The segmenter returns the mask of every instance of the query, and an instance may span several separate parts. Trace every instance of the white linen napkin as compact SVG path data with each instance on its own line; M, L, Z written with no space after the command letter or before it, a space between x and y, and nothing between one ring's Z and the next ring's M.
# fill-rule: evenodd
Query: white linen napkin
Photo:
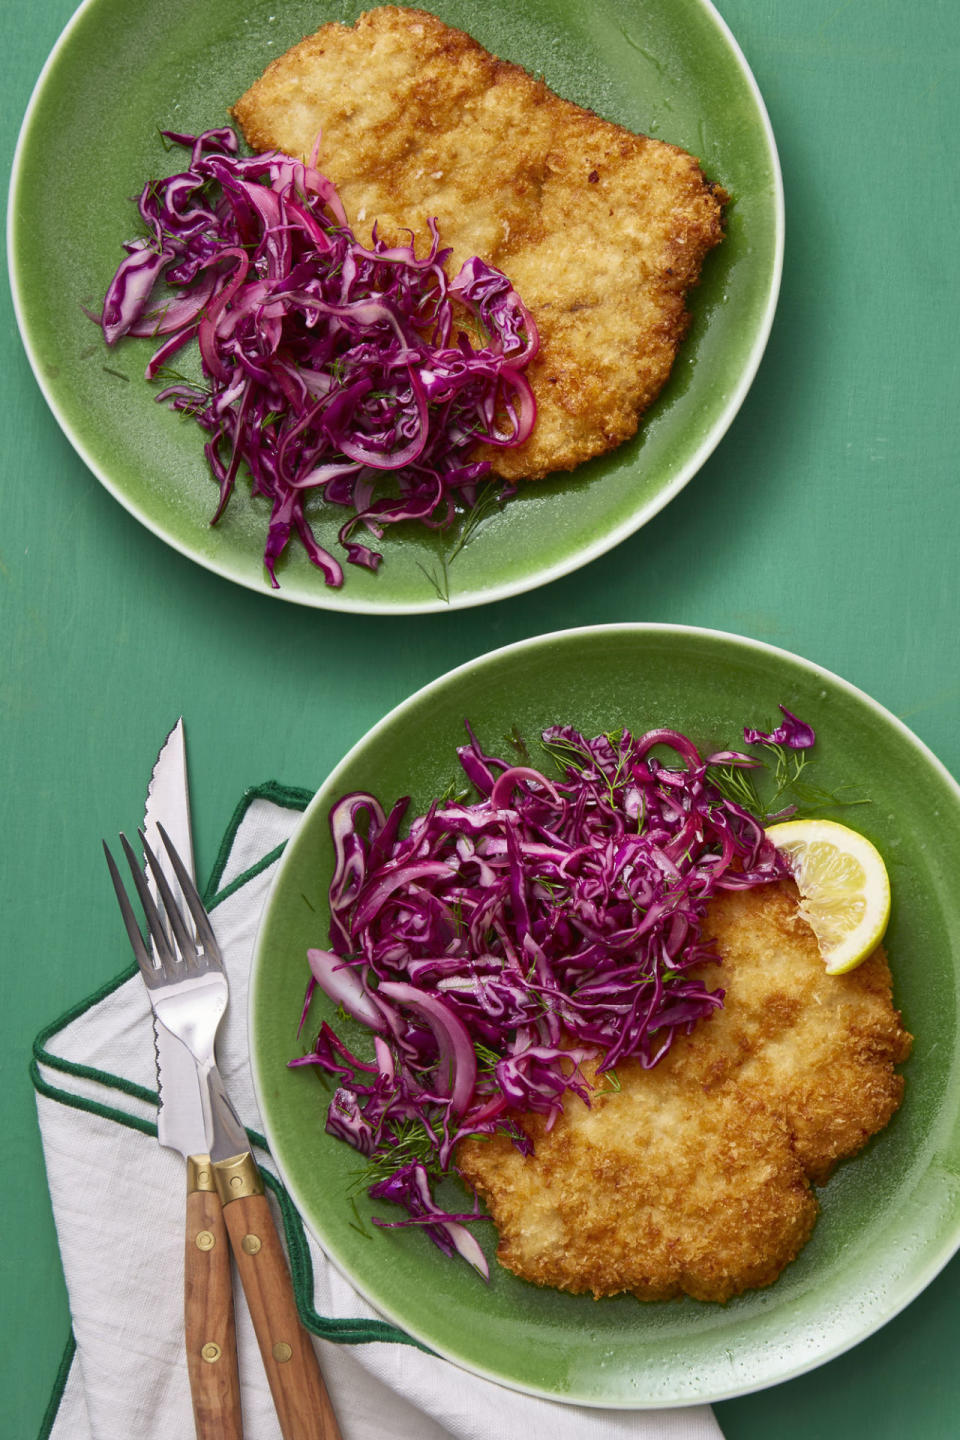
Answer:
M155 1140L156 1105L151 1016L145 988L135 972L122 977L43 1032L35 1047L34 1079L49 1185L71 1307L75 1346L64 1383L51 1404L50 1440L182 1440L193 1433L182 1317L184 1190L183 1161ZM308 1254L313 1274L313 1298L297 1292L307 1325L327 1337L314 1340L345 1440L692 1440L723 1440L709 1406L643 1412L593 1410L540 1400L498 1386L404 1342L349 1285L300 1226L287 1240ZM231 1003L218 1040L218 1054L229 1092L248 1129L262 1130L246 1057L248 973L259 919L282 846L294 830L307 795L267 785L245 797L231 826L216 871L214 922L229 976ZM279 1440L280 1434L245 1304L237 1286L237 1332L246 1440Z

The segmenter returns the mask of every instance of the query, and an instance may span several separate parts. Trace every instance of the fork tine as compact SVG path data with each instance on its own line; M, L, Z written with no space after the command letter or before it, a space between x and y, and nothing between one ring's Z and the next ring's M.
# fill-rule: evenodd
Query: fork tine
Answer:
M186 926L178 903L155 854L147 841L143 830L138 830L147 863L154 879L165 912L181 955L185 961L192 959L196 956L196 943Z
M160 915L137 857L125 835L121 833L119 837L143 908L147 926L158 959L162 968L176 963L176 956L173 951L162 919Z
M102 841L103 849L126 929L138 964L145 978L151 983L155 980L156 968L148 951L114 859L105 841Z
M215 935L205 908L191 876L183 863L163 825L158 822L157 828L169 856L182 891L196 926L198 937L206 950L219 962L220 954Z

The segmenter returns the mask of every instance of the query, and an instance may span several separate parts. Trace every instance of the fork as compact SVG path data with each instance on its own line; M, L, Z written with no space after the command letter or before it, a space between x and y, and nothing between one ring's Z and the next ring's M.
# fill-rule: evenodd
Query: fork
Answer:
M299 1321L290 1275L259 1171L243 1127L230 1102L215 1060L214 1040L228 1000L228 985L216 936L193 881L161 824L157 826L192 922L186 918L141 830L138 834L159 901L158 907L134 850L122 833L120 840L143 911L152 948L146 943L117 867L105 842L104 849L125 926L156 1017L189 1049L196 1063L213 1172L237 1269L247 1301L284 1440L343 1440L310 1338Z

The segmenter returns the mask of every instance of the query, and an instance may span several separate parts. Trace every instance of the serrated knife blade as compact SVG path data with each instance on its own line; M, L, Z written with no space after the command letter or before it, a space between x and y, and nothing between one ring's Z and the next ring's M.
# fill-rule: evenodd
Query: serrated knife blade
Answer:
M182 716L164 740L153 768L147 791L144 816L144 832L147 842L161 861L165 876L176 897L180 899L180 889L157 830L158 822L163 824L191 875L195 876L184 726ZM182 1043L154 1018L154 1027L160 1107L158 1115L158 1137L161 1144L177 1151L185 1158L207 1152L201 1097L194 1058ZM151 881L151 888L156 899L155 882Z

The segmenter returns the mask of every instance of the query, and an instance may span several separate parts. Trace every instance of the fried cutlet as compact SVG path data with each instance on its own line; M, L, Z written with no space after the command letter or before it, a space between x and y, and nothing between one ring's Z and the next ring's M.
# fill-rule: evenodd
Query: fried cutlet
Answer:
M683 1041L682 1050L707 1093L728 1078L773 1104L790 1129L796 1153L813 1183L822 1185L838 1161L852 1155L887 1124L901 1102L905 1080L894 1068L909 1056L912 1041L893 1005L891 973L883 947L848 975L828 976L811 930L797 912L798 896L790 881L750 891L731 892L711 902L703 933L714 941L724 963L704 971L706 985L725 987L725 1007Z
M704 257L722 240L724 191L706 181L696 159L674 146L633 133L559 97L523 69L492 56L470 37L422 11L387 6L365 13L352 28L331 22L274 61L232 109L249 145L308 158L321 136L318 163L338 189L357 236L369 240L375 221L380 238L406 244L413 229L421 255L429 243L428 218L436 217L443 245L451 247L450 274L474 254L505 272L534 316L542 347L527 371L539 408L531 439L513 451L487 450L495 472L514 481L569 469L634 435L639 418L661 391L688 326L684 295L698 281Z
M849 975L827 976L813 934L798 915L795 888L785 883L724 895L710 903L704 929L714 940L723 965L704 968L705 982L726 989L724 1008L676 1041L665 1059L649 1072L633 1062L616 1066L620 1090L595 1091L589 1108L572 1095L552 1132L537 1115L517 1117L534 1142L535 1153L525 1159L507 1137L464 1141L457 1149L457 1167L488 1205L500 1236L498 1258L509 1270L532 1282L599 1296L631 1291L643 1300L683 1294L717 1302L773 1281L803 1247L819 1208L811 1184L824 1181L837 1161L853 1154L887 1123L901 1101L903 1079L893 1068L908 1056L911 1042L892 1003L890 970L881 948Z

